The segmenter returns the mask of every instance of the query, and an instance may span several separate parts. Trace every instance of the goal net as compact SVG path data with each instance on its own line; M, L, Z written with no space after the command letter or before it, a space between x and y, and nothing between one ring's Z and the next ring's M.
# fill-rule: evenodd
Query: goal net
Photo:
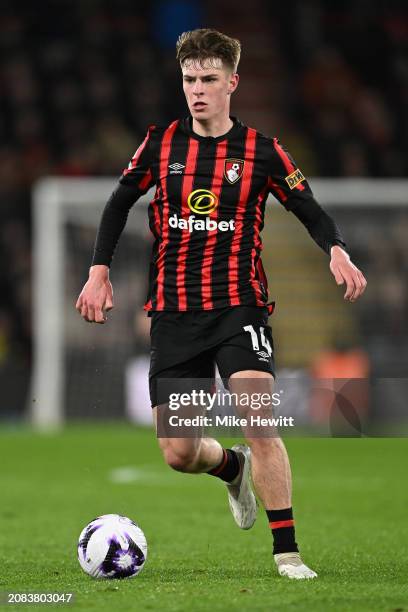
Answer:
M33 297L34 369L29 403L32 422L41 428L58 426L68 419L120 419L127 417L142 422L150 422L148 391L149 333L150 320L142 308L146 295L151 240L147 222L147 205L153 195L151 191L133 206L115 256L111 273L114 292L115 307L105 325L87 325L75 311L75 302L87 278L97 226L105 203L116 183L114 178L44 178L36 184L33 192L34 214L34 268ZM302 372L310 368L317 356L328 347L340 343L363 346L380 368L386 364L394 374L407 347L403 341L400 353L393 351L391 323L386 321L380 333L376 313L376 289L369 287L363 300L351 307L343 301L344 289L336 286L328 269L328 258L314 243L294 216L288 213L271 197L265 218L263 262L269 279L270 297L278 302L272 320L278 367L285 371ZM392 260L395 249L405 249L408 226L407 199L407 182L357 179L312 179L311 184L317 199L335 218L343 231L354 261L369 277L371 272L380 274L371 285L379 281L386 293L386 262ZM393 267L393 277L397 281L387 287L397 301L401 270Z

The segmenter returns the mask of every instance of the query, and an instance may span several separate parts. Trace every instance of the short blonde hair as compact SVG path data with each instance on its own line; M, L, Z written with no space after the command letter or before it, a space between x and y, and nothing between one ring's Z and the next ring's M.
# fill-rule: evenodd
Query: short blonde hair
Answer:
M223 65L235 73L237 69L240 58L241 50L241 44L239 40L230 37L213 29L196 29L194 30L185 32L180 35L176 44L176 57L182 66L186 60L197 60L200 65L204 64L205 60L209 60L218 58L222 60Z

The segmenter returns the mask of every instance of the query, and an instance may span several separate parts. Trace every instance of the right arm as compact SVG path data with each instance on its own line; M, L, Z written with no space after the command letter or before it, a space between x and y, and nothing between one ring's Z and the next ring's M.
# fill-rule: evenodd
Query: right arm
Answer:
M154 184L150 167L150 153L149 149L152 126L149 130L145 139L136 152L129 164L128 168L124 170L118 185L110 197L104 209L97 233L92 263L89 273L89 277L76 303L76 309L86 321L103 324L106 320L106 312L113 308L113 292L109 277L109 270L118 241L126 223L129 211L138 198L145 193Z

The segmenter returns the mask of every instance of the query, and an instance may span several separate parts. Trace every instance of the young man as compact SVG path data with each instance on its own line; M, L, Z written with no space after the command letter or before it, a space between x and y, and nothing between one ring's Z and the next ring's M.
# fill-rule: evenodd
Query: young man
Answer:
M345 244L335 222L318 206L302 173L276 138L268 138L230 115L230 99L238 84L239 41L213 30L201 29L182 34L177 43L177 57L181 65L184 91L191 116L164 127L151 126L105 207L98 232L89 278L75 306L88 322L105 323L105 313L113 307L112 287L109 280L109 266L131 205L154 184L157 190L149 208L150 227L155 239L150 266L150 291L145 307L151 317L151 350L150 391L155 421L168 396L161 397L160 379L213 378L215 363L231 391L239 393L271 390L274 380L273 343L268 319L274 304L268 304L267 283L260 256L265 203L270 192L304 224L313 238L330 257L330 270L338 284L346 283L345 299L354 302L365 289L366 281L344 250ZM255 521L257 506L250 479L265 509L272 532L274 557L280 575L298 579L316 578L316 573L302 562L296 542L291 497L291 475L288 457L280 437L261 437L251 434L247 436L250 447L241 444L225 450L214 438L159 438L165 461L174 469L191 473L207 473L226 481L231 510L238 526L249 529Z

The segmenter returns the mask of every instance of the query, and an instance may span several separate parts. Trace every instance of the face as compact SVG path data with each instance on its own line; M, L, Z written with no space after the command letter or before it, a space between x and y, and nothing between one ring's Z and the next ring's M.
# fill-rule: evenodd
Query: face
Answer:
M192 117L198 120L209 120L212 118L229 112L231 94L237 87L239 78L238 74L232 72L228 69L223 67L222 60L216 58L212 60L204 62L202 66L197 60L185 61L182 66L183 84L183 88L188 106Z

